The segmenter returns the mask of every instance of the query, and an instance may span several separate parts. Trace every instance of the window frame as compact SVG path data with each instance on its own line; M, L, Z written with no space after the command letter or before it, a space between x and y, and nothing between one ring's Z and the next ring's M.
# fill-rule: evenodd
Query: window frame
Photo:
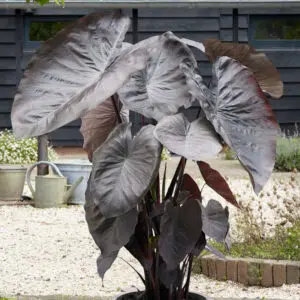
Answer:
M72 22L83 16L74 15L70 16L34 16L30 15L32 16L25 16L24 25L24 49L26 50L35 49L39 47L44 41L31 41L30 38L30 27L31 23L36 22L64 22L68 21Z
M300 48L300 39L298 40L273 40L269 39L263 40L259 40L255 39L256 27L258 21L265 20L271 20L275 18L278 19L283 19L291 17L292 18L298 18L300 21L300 15L298 14L293 15L289 14L280 15L276 14L271 14L273 15L250 15L249 18L249 40L250 44L257 48L284 48L282 49L291 48Z

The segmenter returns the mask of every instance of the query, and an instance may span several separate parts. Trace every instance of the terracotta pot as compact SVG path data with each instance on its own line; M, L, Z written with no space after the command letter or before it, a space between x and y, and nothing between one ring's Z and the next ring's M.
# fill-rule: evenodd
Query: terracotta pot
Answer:
M17 201L21 198L24 187L26 171L26 168L22 166L16 165L0 165L0 200L9 201Z
M142 296L143 292L128 292L130 293L125 293L120 295L113 299L116 300L144 300L144 298ZM212 300L212 299L202 296L199 294L191 292L190 294L189 292L188 299L186 300Z

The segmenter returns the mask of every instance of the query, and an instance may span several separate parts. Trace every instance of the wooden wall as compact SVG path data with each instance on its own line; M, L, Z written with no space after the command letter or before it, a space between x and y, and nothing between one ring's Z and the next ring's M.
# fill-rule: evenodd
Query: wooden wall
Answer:
M31 57L35 53L36 46L31 46L26 43L25 29L27 20L44 17L56 19L62 19L72 17L76 18L91 12L91 9L47 9L41 8L31 12L10 10L0 10L0 129L11 127L10 118L10 112L13 98L19 78ZM138 9L138 40L167 31L172 31L179 36L201 41L207 38L216 38L226 41L232 41L233 36L232 19L232 9L182 9ZM279 101L271 101L272 106L281 125L286 128L293 128L295 123L300 123L300 49L274 49L268 48L263 50L278 68L285 85L285 96ZM80 120L76 120L49 135L54 145L73 146L82 146L82 138L79 132ZM249 16L259 14L278 14L283 13L290 14L294 13L300 15L300 11L296 10L258 10L240 9L239 14L239 42L248 42ZM195 51L200 71L205 81L209 82L211 75L211 65L200 51ZM188 112L191 118L197 114L199 109L196 103ZM131 43L132 36L131 28L125 40ZM142 118L134 118L137 127L141 126ZM128 9L123 11L132 17L132 11Z

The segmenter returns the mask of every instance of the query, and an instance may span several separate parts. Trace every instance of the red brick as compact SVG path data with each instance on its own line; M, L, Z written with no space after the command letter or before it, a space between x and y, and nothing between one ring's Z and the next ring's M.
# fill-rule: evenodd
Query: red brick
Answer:
M288 263L286 266L286 283L289 284L297 284L299 283L300 275L300 264L296 263Z
M264 287L272 287L273 285L273 265L271 261L265 261L260 263L261 279L261 285Z
M207 257L202 257L201 260L201 266L202 274L206 276L209 276L208 267L208 262Z
M209 258L208 261L208 269L209 277L212 278L216 279L216 265L215 258Z

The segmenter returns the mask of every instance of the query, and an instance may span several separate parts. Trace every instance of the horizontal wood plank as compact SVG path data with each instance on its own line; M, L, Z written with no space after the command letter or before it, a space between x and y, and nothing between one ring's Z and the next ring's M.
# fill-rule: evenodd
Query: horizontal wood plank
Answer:
M16 59L14 58L0 58L0 70L12 70L16 69Z
M295 68L300 68L300 51L298 50L289 49L285 50L279 50L261 49L274 64L276 67L281 68L279 67L288 68L288 67Z
M11 128L11 122L10 113L0 113L0 128Z
M10 113L11 111L11 109L13 101L14 100L10 99L6 100L8 99L3 100L5 99L0 99L0 113Z
M1 44L0 42L0 57L15 57L17 52L16 45L14 44Z
M16 17L14 16L1 16L0 14L0 29L15 29L16 27Z
M16 87L15 85L11 86L6 86L0 85L0 99L13 99L17 88Z
M0 43L15 43L16 39L16 31L14 30L0 30Z
M139 17L150 17L154 18L169 17L175 17L179 18L186 17L219 17L220 13L220 9L209 9L183 8L185 9L177 8L142 8L137 11L139 12L138 13Z
M279 111L275 111L275 115L279 123L299 123L300 121L300 110L277 110Z
M174 31L178 31L182 32L187 31L192 32L215 31L219 31L219 19L215 18L190 18L182 19L170 18L152 19L140 18L138 24L139 32L157 32Z
M0 71L0 85L15 85L17 84L17 80L16 73L15 71Z

